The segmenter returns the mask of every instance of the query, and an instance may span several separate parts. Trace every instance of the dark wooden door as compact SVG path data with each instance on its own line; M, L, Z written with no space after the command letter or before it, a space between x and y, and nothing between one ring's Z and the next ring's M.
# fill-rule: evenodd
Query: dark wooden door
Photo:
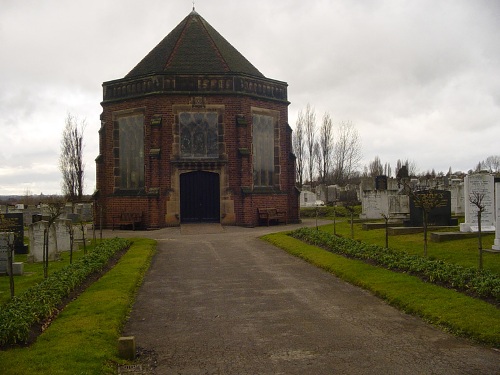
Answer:
M216 173L200 171L185 173L180 175L181 222L185 223L190 222L220 222L220 188L219 175Z

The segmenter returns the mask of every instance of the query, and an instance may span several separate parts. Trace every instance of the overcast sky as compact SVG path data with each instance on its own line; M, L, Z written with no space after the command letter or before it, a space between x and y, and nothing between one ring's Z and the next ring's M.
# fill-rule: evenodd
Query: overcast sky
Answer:
M420 0L416 1L338 0L196 0L196 11L219 32L267 77L288 83L289 123L294 128L298 112L311 103L319 123L325 111L331 114L334 124L351 120L361 136L363 159L361 169L377 156L394 168L398 158L414 161L419 171L467 171L489 156L500 154L500 0ZM70 113L87 122L85 133L86 193L91 194L95 187L95 158L98 154L98 134L103 82L122 78L192 10L191 0L43 0L0 0L0 194L52 194L61 192L61 177L58 167L61 137L66 116Z

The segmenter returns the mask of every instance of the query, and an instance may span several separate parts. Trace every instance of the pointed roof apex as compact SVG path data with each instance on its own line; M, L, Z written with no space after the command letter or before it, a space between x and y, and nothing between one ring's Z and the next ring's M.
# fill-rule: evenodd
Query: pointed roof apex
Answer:
M154 74L214 74L239 73L264 78L263 74L256 68L203 18L195 11L193 2L193 10L154 48L148 54L142 61L127 74L125 78L129 78Z

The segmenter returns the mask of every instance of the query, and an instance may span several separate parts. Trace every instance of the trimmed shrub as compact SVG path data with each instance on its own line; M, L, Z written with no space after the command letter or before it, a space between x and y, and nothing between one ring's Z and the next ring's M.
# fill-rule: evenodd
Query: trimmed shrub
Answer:
M15 297L8 303L0 308L0 346L28 343L32 326L51 317L65 298L79 285L83 283L90 275L103 269L115 253L130 246L130 240L115 238L103 242L98 245L90 252L78 261L55 272L38 284L30 288L20 295Z

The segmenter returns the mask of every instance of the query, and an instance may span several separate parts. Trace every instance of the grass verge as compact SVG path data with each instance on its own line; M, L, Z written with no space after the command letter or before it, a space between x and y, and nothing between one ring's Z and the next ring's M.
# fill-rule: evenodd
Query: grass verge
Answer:
M308 262L326 270L348 282L368 290L405 312L419 316L425 320L455 334L472 339L478 342L500 348L500 310L486 302L469 297L449 289L426 283L416 277L391 271L378 267L370 265L358 260L348 259L290 237L285 233L265 235L263 239Z
M0 374L12 375L32 373L53 374L113 374L117 372L116 363L121 362L117 357L117 341L128 313L134 300L135 294L149 266L156 247L156 241L145 239L134 239L131 247L114 268L93 284L73 302L67 305L57 318L32 346L0 352Z

